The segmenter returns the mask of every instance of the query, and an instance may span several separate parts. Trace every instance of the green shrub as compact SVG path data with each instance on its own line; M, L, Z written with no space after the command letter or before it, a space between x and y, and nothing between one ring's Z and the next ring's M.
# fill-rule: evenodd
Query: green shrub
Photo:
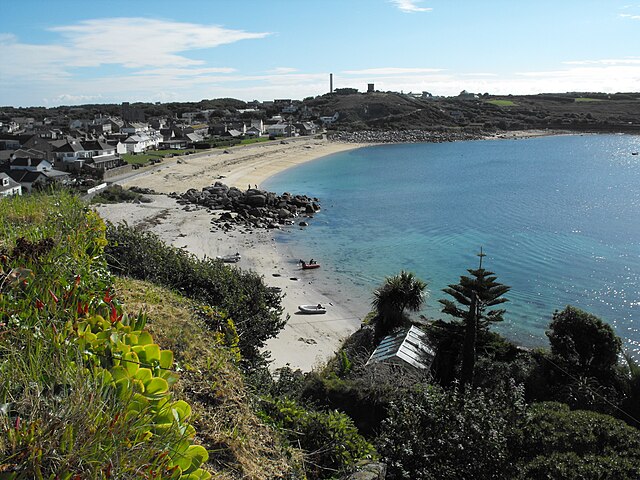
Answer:
M292 400L267 399L262 402L262 415L265 420L275 425L283 431L291 444L298 446L305 451L308 479L314 479L333 478L337 474L348 472L360 459L371 458L376 454L373 446L360 436L351 419L346 415L336 411L323 412L315 411L308 411Z
M597 479L601 478L634 479L640 477L640 431L608 415L582 410L571 411L567 405L554 402L546 402L532 405L526 422L522 424L521 431L512 444L512 449L524 473L522 478L581 479Z
M383 429L378 442L378 451L388 464L388 479L513 479L515 472L509 449L510 440L515 433L515 429L524 415L524 403L521 389L514 387L511 391L485 392L479 389L462 391L456 388L446 391L439 387L433 386L420 393L415 394L392 406L388 419L383 422Z
M132 202L139 201L137 202L149 203L151 200L139 193L134 192L128 189L124 189L119 185L114 184L101 191L92 198L91 202L95 204L98 203L108 204L117 203Z
M170 385L177 379L172 370L172 353L158 347L144 327L144 318L139 316L130 319L110 292L111 280L103 254L105 226L96 214L90 211L76 198L62 191L52 196L38 195L0 200L0 384L0 473L7 478L209 478L199 467L207 458L206 450L191 443L195 430L187 422L191 409L186 403L171 401Z
M261 277L255 273L227 267L220 261L208 258L200 259L180 249L166 245L155 235L149 232L139 232L123 223L117 226L108 223L106 232L109 243L105 250L110 268L120 274L143 280L148 280L178 291L185 296L221 309L227 313L237 329L239 338L238 344L243 361L250 367L264 362L264 356L260 351L266 340L276 335L286 323L279 293L267 288Z

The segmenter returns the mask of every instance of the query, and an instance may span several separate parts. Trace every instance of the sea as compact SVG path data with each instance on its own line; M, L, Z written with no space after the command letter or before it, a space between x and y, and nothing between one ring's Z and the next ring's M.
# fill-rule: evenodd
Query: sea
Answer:
M305 194L319 199L322 209L302 227L295 226L278 233L275 240L284 248L292 264L299 259L314 259L323 266L312 279L320 290L368 311L376 288L388 277L406 269L428 283L428 296L421 314L429 318L446 318L437 299L448 298L442 290L479 265L479 253L482 248L484 268L496 273L498 281L511 287L507 295L505 320L494 329L524 347L547 346L546 332L554 311L573 305L591 313L611 324L624 342L624 350L640 358L640 154L640 135L606 135L567 135L522 139L506 139L414 144L396 144L367 147L331 155L290 169L271 178L261 186L277 193Z

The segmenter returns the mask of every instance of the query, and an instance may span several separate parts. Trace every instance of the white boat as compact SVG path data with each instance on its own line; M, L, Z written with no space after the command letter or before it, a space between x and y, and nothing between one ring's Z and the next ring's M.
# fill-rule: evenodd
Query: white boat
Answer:
M241 256L238 252L234 255L220 256L216 256L216 259L222 260L223 262L228 263L236 263L240 261L241 257Z
M302 313L313 314L323 314L327 311L325 307L320 304L316 304L318 305L299 305L298 308Z

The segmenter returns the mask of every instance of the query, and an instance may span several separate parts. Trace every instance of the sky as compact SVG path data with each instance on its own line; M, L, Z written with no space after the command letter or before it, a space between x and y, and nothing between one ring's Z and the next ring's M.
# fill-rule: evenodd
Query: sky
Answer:
M0 106L47 106L131 102L183 102L226 97L244 100L300 99L329 92L329 73L333 73L335 89L347 87L366 91L369 82L379 91L429 92L435 95L456 95L462 90L496 95L559 92L640 92L640 0L180 0L112 0L105 2L82 0L0 0Z

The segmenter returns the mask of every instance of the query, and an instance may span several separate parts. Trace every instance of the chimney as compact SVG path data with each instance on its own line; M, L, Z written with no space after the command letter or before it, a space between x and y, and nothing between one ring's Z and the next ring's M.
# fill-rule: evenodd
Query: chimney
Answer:
M331 72L329 77L330 81L330 93L333 93L333 75Z

